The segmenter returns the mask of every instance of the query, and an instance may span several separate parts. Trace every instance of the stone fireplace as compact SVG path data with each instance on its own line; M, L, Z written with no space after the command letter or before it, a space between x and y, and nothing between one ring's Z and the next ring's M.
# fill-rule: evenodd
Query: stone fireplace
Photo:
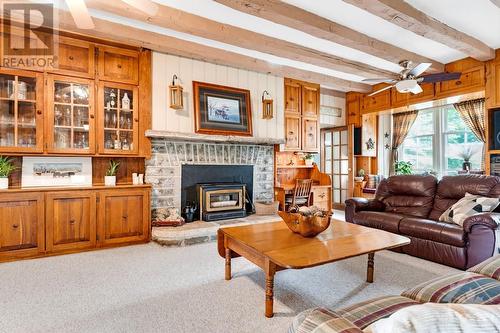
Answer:
M273 200L274 173L273 148L272 143L267 145L261 144L202 142L193 142L185 140L174 140L167 138L152 138L152 158L146 162L146 181L152 185L152 216L155 217L155 210L159 208L176 208L180 210L190 197L190 191L193 187L193 182L199 183L216 182L237 182L245 184L253 202L261 202ZM191 180L189 183L182 179L186 172L192 174L194 169L195 174L201 175L203 179Z

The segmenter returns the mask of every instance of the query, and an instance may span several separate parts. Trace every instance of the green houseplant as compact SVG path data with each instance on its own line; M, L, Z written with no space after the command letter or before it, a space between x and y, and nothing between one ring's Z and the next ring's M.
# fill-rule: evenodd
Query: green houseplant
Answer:
M395 171L396 175L411 175L413 172L413 166L411 162L401 161L399 161L395 163Z
M305 163L305 165L310 166L312 166L314 157L313 154L309 153L305 153L303 157L303 159Z
M8 189L9 180L8 178L13 171L17 169L16 168L10 158L4 156L0 156L0 189Z
M106 172L105 178L104 181L106 186L115 186L116 184L116 174L118 170L120 163L113 160L110 160L108 168Z
M359 169L358 172L358 176L354 177L354 180L357 182L362 182L364 180L365 174L365 170L363 169Z

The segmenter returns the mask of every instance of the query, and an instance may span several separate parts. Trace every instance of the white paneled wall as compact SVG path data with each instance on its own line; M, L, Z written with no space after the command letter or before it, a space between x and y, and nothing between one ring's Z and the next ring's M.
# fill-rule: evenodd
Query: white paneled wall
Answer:
M197 81L228 86L250 90L252 112L253 134L255 138L263 138L284 139L284 82L283 78L236 68L199 61L172 55L154 52L153 57L153 116L152 129L186 133L194 133L194 111L192 82ZM184 110L179 110L170 109L168 87L171 83L174 74L179 77L184 93ZM262 119L262 104L261 99L264 89L270 93L274 102L274 118L269 120Z
M346 114L345 107L346 105L345 94L323 88L320 98L320 110L322 106L341 108L341 117L338 117L322 113L320 115L320 123L321 127L327 127L346 126Z

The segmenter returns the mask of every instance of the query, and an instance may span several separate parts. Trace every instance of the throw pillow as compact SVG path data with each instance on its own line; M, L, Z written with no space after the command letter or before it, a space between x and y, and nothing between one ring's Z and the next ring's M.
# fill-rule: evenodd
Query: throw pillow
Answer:
M500 332L500 307L496 306L464 304L438 304L429 303L425 304L410 306L396 312L389 317L376 322L364 329L363 332L368 333L421 333L436 332L459 333L465 332L470 333Z
M463 226L463 221L468 217L477 214L487 212L492 212L500 203L500 198L493 198L474 195L467 193L466 192L465 197L456 202L455 204L450 207L440 216L439 220L444 222L453 223Z

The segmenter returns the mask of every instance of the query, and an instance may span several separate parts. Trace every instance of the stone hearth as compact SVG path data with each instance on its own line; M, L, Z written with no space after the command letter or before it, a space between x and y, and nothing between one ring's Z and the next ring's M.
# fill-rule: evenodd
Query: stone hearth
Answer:
M244 218L224 220L213 222L197 221L178 227L152 227L152 240L164 246L186 246L201 243L213 241L217 240L217 230L222 227L245 225L251 224L273 222L281 220L281 218L277 215L251 215Z

